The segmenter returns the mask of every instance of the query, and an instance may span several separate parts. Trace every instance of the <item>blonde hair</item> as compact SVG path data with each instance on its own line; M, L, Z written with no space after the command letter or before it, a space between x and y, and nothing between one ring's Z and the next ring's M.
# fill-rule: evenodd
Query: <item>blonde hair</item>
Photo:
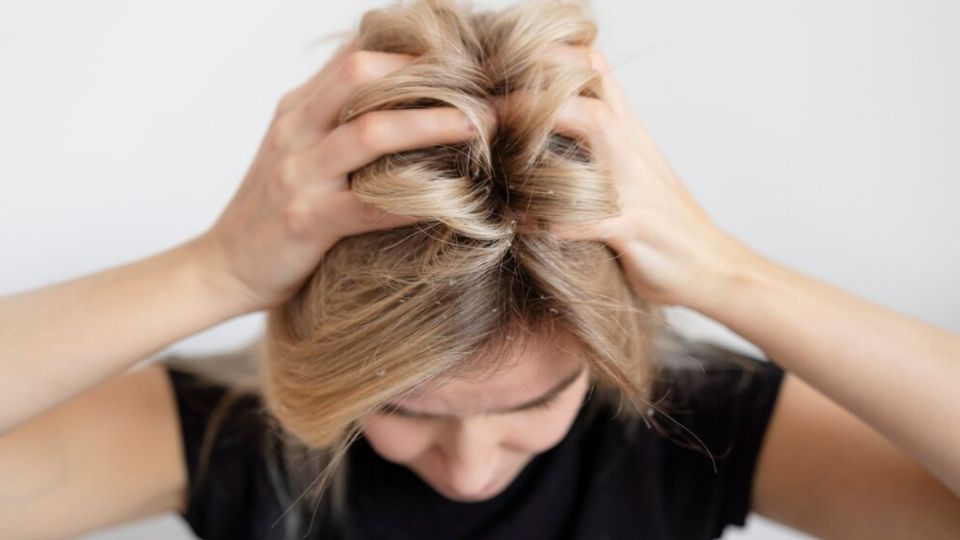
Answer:
M415 54L418 60L358 90L346 103L339 118L342 123L374 110L453 105L475 121L481 130L476 140L387 155L350 174L351 188L364 200L391 211L422 217L418 224L343 238L332 247L295 297L269 311L256 382L233 390L216 410L221 418L242 393L261 392L264 414L273 429L265 442L270 474L286 511L282 517L289 537L299 532L315 506L324 503L328 526L337 527L345 514L345 469L347 453L365 418L389 400L450 378L498 370L535 336L568 336L590 368L595 399L612 404L628 420L647 410L659 368L653 360L658 339L668 328L661 306L646 303L632 292L614 254L603 242L561 240L548 233L550 226L602 219L619 213L617 193L609 171L578 141L552 131L552 116L568 97L598 97L601 74L584 66L548 64L543 61L553 45L591 46L598 34L586 1L546 0L523 2L498 11L474 11L469 2L452 0L402 0L364 14L355 37L360 50ZM481 122L487 99L525 89L533 99L512 101L500 111L496 131L486 131ZM211 425L203 446L209 448L216 425Z
M292 299L268 312L263 387L264 402L297 457L299 471L312 459L316 473L310 500L318 499L338 470L363 421L386 401L447 378L502 368L507 357L531 337L561 334L571 337L591 369L596 391L629 415L637 415L650 396L652 338L664 321L659 307L639 299L630 289L613 252L603 242L561 240L547 232L551 225L593 221L619 214L617 191L605 165L594 160L583 143L554 132L551 119L564 101L574 96L599 97L600 73L585 66L545 63L549 49L556 45L590 46L598 34L586 2L553 0L521 3L499 11L474 11L469 3L450 0L399 2L364 13L355 38L360 50L415 54L417 61L359 89L346 103L339 118L344 123L372 110L454 106L476 121L481 133L470 141L387 155L351 173L351 188L363 200L392 211L422 217L422 223L343 238L325 256L314 273ZM525 89L533 99L509 101L501 108L495 132L485 130L482 120L488 98Z

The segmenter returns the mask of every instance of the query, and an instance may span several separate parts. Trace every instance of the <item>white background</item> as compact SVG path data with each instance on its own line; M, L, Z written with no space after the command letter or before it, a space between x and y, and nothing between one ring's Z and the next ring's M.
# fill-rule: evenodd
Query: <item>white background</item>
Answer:
M601 31L598 47L608 55L632 105L697 198L721 227L768 257L867 298L960 333L960 212L960 167L955 159L960 142L960 5L947 1L806 0L794 1L731 0L724 2L595 0L594 8ZM321 34L353 28L362 12L382 2L228 1L186 2L54 1L6 2L0 8L0 295L30 289L144 257L190 238L211 225L241 180L281 95L322 66L336 42L310 46ZM260 329L262 316L252 314L173 345L179 351L206 352L242 343ZM87 540L191 537L176 516L164 517L87 536ZM706 333L737 347L752 347L726 329L691 312L675 309L671 315L691 333ZM728 530L727 538L803 538L753 515L745 531ZM494 7L506 2L476 2Z

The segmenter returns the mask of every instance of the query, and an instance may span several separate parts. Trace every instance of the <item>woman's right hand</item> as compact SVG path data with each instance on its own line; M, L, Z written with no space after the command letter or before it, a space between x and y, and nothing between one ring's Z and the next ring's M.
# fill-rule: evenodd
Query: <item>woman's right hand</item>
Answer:
M360 87L416 60L414 55L358 51L352 39L347 41L316 75L282 97L268 131L240 187L213 226L194 241L213 267L215 275L227 282L229 291L235 289L247 312L268 309L290 298L316 268L324 254L341 238L378 229L387 229L419 221L417 217L393 214L360 201L349 188L347 174L385 154L434 145L462 141L476 134L465 115L453 107L371 111L338 126L336 122L349 96Z

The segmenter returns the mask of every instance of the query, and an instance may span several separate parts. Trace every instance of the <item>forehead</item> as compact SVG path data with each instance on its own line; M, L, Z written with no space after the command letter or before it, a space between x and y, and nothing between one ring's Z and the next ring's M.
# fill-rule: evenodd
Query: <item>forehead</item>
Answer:
M416 391L393 403L422 412L440 414L472 414L519 405L532 399L539 397L585 364L582 354L568 339L558 337L550 339L532 338L521 347L507 353L510 357L502 360L502 367L494 372L443 380Z

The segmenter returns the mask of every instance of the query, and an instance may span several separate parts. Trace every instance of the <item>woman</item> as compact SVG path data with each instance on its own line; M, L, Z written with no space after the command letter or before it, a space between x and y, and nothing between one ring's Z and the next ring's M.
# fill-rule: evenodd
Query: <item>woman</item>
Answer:
M0 429L0 538L55 538L174 509L204 538L358 537L397 538L709 538L755 511L816 536L955 538L960 530L960 432L954 429L960 368L960 337L856 298L770 261L717 228L684 188L627 104L602 55L591 46L597 31L578 4L519 5L497 13L472 14L458 4L426 0L367 13L358 32L312 79L285 95L248 174L212 229L154 257L43 289L4 298L0 304ZM169 344L234 316L270 310L253 388L235 390L163 364L124 374L125 369ZM760 362L678 340L662 323L659 305L687 306L727 325L777 361ZM672 369L666 359L703 361L702 370Z

